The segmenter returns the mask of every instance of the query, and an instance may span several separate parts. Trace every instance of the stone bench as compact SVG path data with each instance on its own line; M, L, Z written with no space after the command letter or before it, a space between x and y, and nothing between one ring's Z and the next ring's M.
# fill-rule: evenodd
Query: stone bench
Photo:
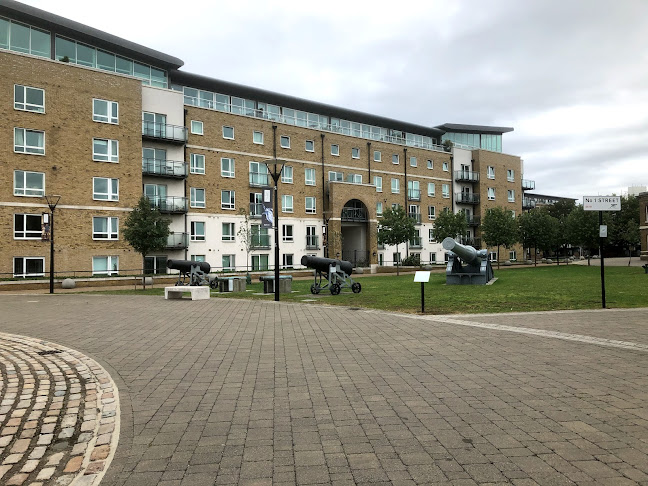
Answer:
M182 299L183 293L191 293L191 300L205 300L210 298L210 288L207 286L173 286L171 287L165 287L165 300L172 299Z
M281 275L279 278L279 293L292 293L292 275ZM264 293L268 294L275 292L274 283L274 275L263 275L258 278L264 285Z

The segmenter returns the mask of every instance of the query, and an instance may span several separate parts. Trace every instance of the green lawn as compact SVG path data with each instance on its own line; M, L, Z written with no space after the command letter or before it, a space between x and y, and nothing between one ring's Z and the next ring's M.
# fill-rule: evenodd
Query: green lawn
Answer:
M555 310L568 309L594 309L601 308L600 268L569 264L569 266L545 266L533 268L494 270L498 281L488 286L445 286L445 273L433 273L429 283L425 284L425 313L438 314ZM351 307L363 307L404 312L420 312L420 283L413 283L413 274L399 276L391 275L369 276L356 279L362 286L362 293L352 294L350 289L344 289L340 295L333 296L327 290L314 297L310 292L311 280L293 280L293 294L281 294L281 301L298 302L313 298L318 303ZM608 308L648 307L648 277L640 267L610 267L605 269L606 277L606 299ZM259 300L273 300L275 295L253 295L262 292L261 283L256 282L248 286L248 293L220 293L212 290L212 297L243 298ZM111 291L115 293L163 295L163 288L143 290Z

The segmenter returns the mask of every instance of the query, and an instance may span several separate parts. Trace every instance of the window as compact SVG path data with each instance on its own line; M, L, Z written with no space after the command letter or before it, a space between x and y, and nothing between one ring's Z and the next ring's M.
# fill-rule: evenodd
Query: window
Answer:
M379 217L383 215L383 203L381 202L377 202L376 207L376 213L377 217Z
M509 253L509 260L512 261L516 261L517 259L516 255L516 251L514 250L510 250Z
M351 183L358 184L362 184L362 174L348 174L347 177L346 181Z
M168 259L168 255L157 255L153 256L146 256L144 259L144 274L167 274L167 268L166 264Z
M200 262L205 262L206 260L205 255L199 255L195 254L197 255L191 255L190 258L191 261Z
M235 178L235 170L234 159L228 158L221 158L221 176L228 178Z
M14 257L13 262L13 277L29 277L44 276L45 259L42 257Z
M235 223L222 223L222 241L235 241Z
M234 139L234 128L229 126L223 126L222 129L222 135L224 139Z
M93 138L93 161L112 162L119 162L119 145L117 140L101 139Z
M394 252L392 256L393 262L394 263L400 263L401 259L401 257L400 252Z
M190 156L190 172L193 174L205 174L205 156L201 154L195 154L191 153Z
M225 271L235 271L236 266L235 263L235 255L231 254L233 255L222 255L222 270Z
M417 167L417 158L415 156L411 156L410 159L410 166L413 167Z
M93 177L93 200L119 201L119 179L104 178L98 177Z
M33 27L2 18L0 18L0 48L9 49L13 51L31 54L37 56L46 57L50 57L51 36L49 32L38 30Z
M515 202L515 191L513 190L507 190L507 194L508 202Z
M352 148L352 158L357 159L361 158L360 157L360 149L358 148Z
M442 165L442 170L448 172L449 170L449 163L447 162L443 162Z
M331 147L331 155L338 156L339 156L339 145L335 144L332 144Z
M260 255L252 255L251 257L252 267L252 271L263 271L268 270L268 254L262 254Z
M293 167L291 166L284 166L281 175L281 182L283 183L287 183L292 184L293 182Z
M442 197L445 198L449 198L450 196L450 185L448 184L442 184Z
M14 239L41 239L42 233L42 214L14 214Z
M429 159L427 161L427 168L429 169L433 169L433 160Z
M399 183L400 183L399 179L392 178L391 181L391 192L395 194L401 193L400 192L400 187Z
M205 236L205 223L200 221L192 221L190 225L190 240L198 242L199 241L205 241L206 237Z
M118 275L118 264L119 260L118 256L100 256L98 257L93 257L92 262L92 275Z
M290 137L288 136L283 135L281 136L280 137L280 146L287 149L290 148Z
M395 164L399 164L399 155L397 154L393 154L392 157L392 163Z
M306 197L305 200L305 205L306 213L309 214L315 214L316 212L316 198L314 197Z
M343 181L343 173L341 172L329 171L329 181Z
M251 186L267 186L269 183L268 171L268 167L264 163L256 162L249 162L249 182Z
M509 182L513 182L515 181L514 170L512 169L508 169L507 172L507 179Z
M14 152L19 153L45 155L45 132L43 131L33 130L21 128L14 128Z
M93 232L92 237L93 239L116 240L118 239L118 217L93 217Z
M436 253L430 252L429 256L430 260L430 263L436 263Z
M113 101L109 101L100 99L93 99L93 121L105 123L116 124L118 123L118 103Z
M428 183L427 186L427 193L429 197L435 197L435 183Z
M489 257L489 261L494 262L498 261L497 260L497 253L495 252L489 252L488 257Z
M291 195L282 195L282 212L293 212L293 196Z
M376 192L383 192L382 179L382 177L380 176L374 176L374 185L376 188Z
M264 144L264 133L260 131L253 131L253 143L256 144Z
M428 240L430 243L434 243L435 242L434 233L434 227L428 230Z
M282 268L287 269L292 269L293 267L294 255L292 254L283 254L283 263Z
M315 173L315 169L310 168L306 168L305 171L305 185L312 185L312 186L316 185L315 177L316 177Z
M14 196L24 196L41 197L45 195L45 174L38 172L32 172L16 170L14 173Z
M495 200L495 188L488 187L488 200Z
M205 208L206 204L205 203L205 188L198 188L190 187L190 207L195 208Z
M314 141L310 140L306 140L305 145L305 150L308 152L314 152Z
M381 162L382 158L381 157L381 151L374 151L374 155L373 160L376 162Z
M282 241L285 242L292 242L294 241L293 230L293 225L282 225Z
M495 170L493 166L488 166L487 169L487 177L490 179L494 179L495 177Z
M235 210L235 191L223 190L221 192L221 209Z
M201 121L191 120L191 133L193 134L202 135L204 134L203 129L203 122Z
M515 210L511 210L510 213L511 216L514 220L516 216L516 214Z
M428 218L429 220L433 220L437 217L436 216L435 206L428 206Z
M19 85L14 85L14 108L17 110L29 111L41 113L44 113L45 109L45 100L44 102L45 93L43 89Z

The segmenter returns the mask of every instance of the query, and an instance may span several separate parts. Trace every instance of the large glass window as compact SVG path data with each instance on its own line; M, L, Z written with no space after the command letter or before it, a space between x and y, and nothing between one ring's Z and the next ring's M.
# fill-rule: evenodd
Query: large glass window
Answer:
M45 109L45 93L43 89L19 85L14 85L14 108L18 110L31 111L33 112L44 113Z
M14 196L24 196L41 197L45 195L45 173L32 172L16 170L14 173Z
M14 239L41 239L42 233L42 214L14 214Z
M14 128L14 151L18 153L32 154L45 155L45 132L43 131L33 130L21 128Z
M97 67L100 69L115 72L115 65L116 59L114 54L99 50L97 52Z
M66 59L71 63L76 63L76 42L57 36L55 40L56 59L60 61Z
M22 24L5 19L0 19L0 48L9 49L18 52L30 54L42 57L50 57L50 33Z
M10 21L4 18L0 18L0 48L5 49L9 49L9 39Z
M93 217L93 239L118 240L118 217Z
M118 142L117 140L101 139L94 138L93 141L93 161L115 162L119 162Z
M13 276L22 278L27 277L31 277L44 276L45 259L42 257L14 257L13 262Z
M262 254L260 255L251 255L252 267L252 271L263 271L268 270L268 254Z
M78 43L77 44L77 64L92 67L96 67L96 51L93 47Z
M249 173L249 182L251 186L268 186L268 170L267 166L263 163L257 162L250 162L249 165L250 166Z
M93 177L93 199L97 200L118 201L119 199L119 179L113 178Z
M118 275L119 271L118 268L119 260L118 256L100 256L92 258L92 271L93 275Z
M235 256L236 255L233 254L229 255L222 255L222 270L225 271L235 271L236 264L235 263Z

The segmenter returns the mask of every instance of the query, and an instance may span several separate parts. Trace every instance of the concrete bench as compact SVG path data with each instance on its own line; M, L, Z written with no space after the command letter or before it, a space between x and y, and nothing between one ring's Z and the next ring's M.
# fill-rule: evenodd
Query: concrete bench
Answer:
M292 293L292 275L280 275L279 280L279 293ZM258 278L264 285L264 293L275 293L274 282L274 275L263 275Z
M174 286L170 287L165 287L165 300L172 299L182 299L183 293L191 293L191 300L205 300L210 298L210 288L207 286Z

